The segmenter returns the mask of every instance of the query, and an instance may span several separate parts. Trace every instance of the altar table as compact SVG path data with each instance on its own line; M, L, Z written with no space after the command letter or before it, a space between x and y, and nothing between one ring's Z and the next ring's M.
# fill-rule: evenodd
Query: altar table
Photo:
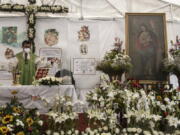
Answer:
M27 85L23 85L21 86L0 86L0 104L1 106L5 104L10 101L10 99L14 96L12 93L12 91L17 91L17 95L16 93L15 95L18 99L25 107L26 108L37 108L41 113L45 113L49 110L51 105L52 105L54 100L57 95L62 96L69 96L72 98L72 102L74 103L78 100L76 91L73 85L67 85L51 86L39 86ZM49 103L49 105L47 105L47 103L42 99L46 99Z

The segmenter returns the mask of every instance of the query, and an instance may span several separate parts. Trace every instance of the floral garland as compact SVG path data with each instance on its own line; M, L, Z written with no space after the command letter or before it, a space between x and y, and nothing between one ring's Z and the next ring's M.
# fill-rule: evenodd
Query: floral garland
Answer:
M28 19L27 18L28 22L27 20L28 27L27 34L28 39L32 44L33 48L33 52L35 52L35 44L34 40L36 32L35 26L36 22L36 13L40 12L47 13L68 13L68 9L67 7L63 7L59 5L55 5L51 6L47 5L38 6L34 5L36 2L36 0L29 0L27 1L31 4L27 6L20 4L14 4L14 5L9 3L0 5L0 11L11 12L22 12L26 14Z

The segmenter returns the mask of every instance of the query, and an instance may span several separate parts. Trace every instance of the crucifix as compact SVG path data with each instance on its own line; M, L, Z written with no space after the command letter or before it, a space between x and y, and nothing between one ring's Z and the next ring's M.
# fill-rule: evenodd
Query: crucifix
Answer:
M9 12L20 12L25 13L25 14L27 17L27 21L28 25L27 34L28 39L31 43L33 47L33 52L35 52L35 45L34 38L35 40L35 35L36 29L35 31L36 18L36 14L41 12L42 13L68 13L68 9L67 7L63 7L59 5L51 5L53 6L46 5L38 6L34 4L36 4L36 0L28 0L29 4L27 6L22 4L11 4L9 3L5 4L1 4L0 7L0 11Z

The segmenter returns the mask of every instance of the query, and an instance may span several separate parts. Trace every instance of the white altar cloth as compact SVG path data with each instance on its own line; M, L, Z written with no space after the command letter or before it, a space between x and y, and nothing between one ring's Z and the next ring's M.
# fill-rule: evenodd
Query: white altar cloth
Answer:
M47 113L50 107L42 100L40 99L46 99L51 105L57 94L60 96L69 96L72 98L72 102L74 103L78 100L76 91L73 85L67 85L51 86L35 86L27 85L29 86L24 85L22 86L0 86L0 105L4 105L6 103L10 101L10 99L14 96L10 93L14 90L18 92L16 95L16 96L19 100L25 107L26 108L36 108L42 113Z

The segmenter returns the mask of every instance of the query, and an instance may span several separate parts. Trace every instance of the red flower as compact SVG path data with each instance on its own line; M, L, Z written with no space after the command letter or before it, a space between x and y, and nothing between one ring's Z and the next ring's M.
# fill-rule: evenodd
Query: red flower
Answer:
M141 86L139 82L139 80L133 80L132 83L133 88L134 87L141 88Z
M165 118L168 114L168 112L164 112L164 113Z
M32 127L30 127L27 129L31 132L33 130Z

